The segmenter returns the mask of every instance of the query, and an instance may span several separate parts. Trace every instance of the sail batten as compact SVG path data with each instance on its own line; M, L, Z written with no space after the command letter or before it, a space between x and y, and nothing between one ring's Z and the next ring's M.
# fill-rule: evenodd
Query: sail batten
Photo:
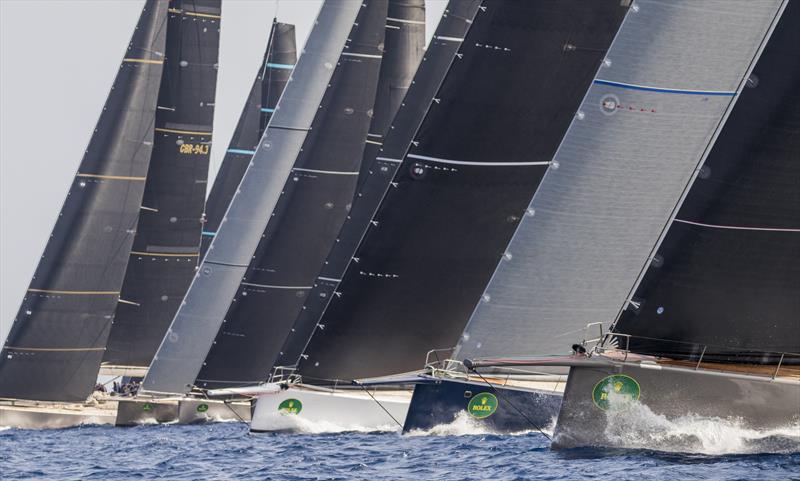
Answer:
M164 66L162 55L166 44L167 2L163 0L147 0L98 122L25 297L0 355L0 397L48 401L83 402L92 391L118 301L140 210L153 143L157 101Z

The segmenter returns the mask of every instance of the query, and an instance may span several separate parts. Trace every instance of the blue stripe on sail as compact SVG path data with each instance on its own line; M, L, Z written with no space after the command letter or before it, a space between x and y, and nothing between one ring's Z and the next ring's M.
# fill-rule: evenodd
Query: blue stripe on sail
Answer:
M273 108L260 108L261 112L271 113L275 112L275 109Z
M254 150L234 149L228 149L227 152L230 153L240 154L251 155L255 154Z
M267 67L270 68L282 69L286 69L290 70L294 68L294 65L290 64L271 63L271 62L266 64Z
M216 232L202 231L202 235L205 236L214 237L216 234Z
M593 83L595 84L612 86L627 89L652 92L676 94L692 95L715 96L736 96L736 91L709 91L661 88L637 85L599 79L595 79Z

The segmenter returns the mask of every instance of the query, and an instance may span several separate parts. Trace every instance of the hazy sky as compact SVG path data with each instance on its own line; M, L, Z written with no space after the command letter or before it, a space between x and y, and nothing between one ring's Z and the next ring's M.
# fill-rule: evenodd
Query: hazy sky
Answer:
M0 339L4 339L37 264L103 105L145 0L0 0ZM216 173L263 53L271 21L276 12L276 0L223 0L220 63L213 137L219 141L213 146L210 179ZM322 0L280 0L277 4L278 20L296 25L298 47L304 43ZM429 37L446 5L446 0L427 0Z

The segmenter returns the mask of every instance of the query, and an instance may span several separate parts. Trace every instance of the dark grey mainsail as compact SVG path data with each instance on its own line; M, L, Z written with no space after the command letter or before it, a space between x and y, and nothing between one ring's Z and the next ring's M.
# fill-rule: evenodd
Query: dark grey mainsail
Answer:
M351 210L317 280L284 344L274 365L288 368L296 365L319 321L367 229L400 164L396 159L402 158L408 150L414 138L460 49L461 43L438 39L443 38L464 38L480 5L480 0L465 1L457 0L449 3L442 16L405 97L401 103L378 150L370 154L366 151L364 161L368 166L364 182L359 188ZM407 16L413 18L414 10L407 10ZM389 51L383 62L390 62ZM415 23L405 23L413 27Z
M614 326L613 331L633 336L629 339L618 337L619 345L641 354L708 362L800 364L800 161L800 2L789 3L723 129L651 262L646 266L642 280Z
M0 354L0 397L73 402L84 401L94 386L121 289L138 219L153 143L157 101L164 57L168 3L164 0L147 0L101 115L25 297Z
M307 42L262 139L184 301L164 339L144 381L145 390L162 392L186 392L191 387L235 297L264 238L274 214L279 205L287 205L283 198L295 195L299 182L341 176L335 173L315 172L324 169L304 167L298 160L309 160L304 148L308 141L322 140L318 130L312 130L316 122L329 115L335 120L345 123L356 116L355 106L333 104L337 109L331 113L327 108L334 99L322 102L334 76L357 62L377 62L381 56L376 52L348 54L348 42L359 14L368 7L359 2L326 1L323 5ZM320 183L312 182L318 195L316 209L328 209L328 196L335 194L320 187ZM301 285L282 284L291 293L304 293ZM327 130L328 137L337 134L334 130ZM341 210L341 204L330 206Z
M436 36L436 41L459 43L460 51L407 153L393 160L401 165L305 351L298 368L304 380L356 379L419 369L429 350L454 346L473 309L545 172L555 169L554 155L628 9L626 1L483 1L465 37Z
M648 0L637 0L635 9L629 13L556 156L560 168L549 171L538 190L472 316L459 345L457 357L519 356L569 351L570 344L583 338L580 329L592 322L611 323L617 315L689 182L696 174L736 100L782 2L778 0L759 3L758 9L750 2L709 2L686 4Z
M256 76L225 155L208 196L205 209L205 222L201 247L200 258L204 256L220 224L230 202L250 162L294 67L297 57L294 25L281 23L274 20L271 28L268 42L262 63Z
M387 10L387 0L370 0L360 12L322 102L321 107L285 186L237 294L233 299L220 329L198 375L197 385L203 387L224 387L252 384L266 379L279 349L299 312L333 244L352 203L359 170L371 121L382 58Z
M221 0L173 0L169 3L164 71L159 92L155 124L155 138L135 237L126 274L103 361L104 369L136 367L142 369L148 366L186 291L197 268L211 144L218 64Z

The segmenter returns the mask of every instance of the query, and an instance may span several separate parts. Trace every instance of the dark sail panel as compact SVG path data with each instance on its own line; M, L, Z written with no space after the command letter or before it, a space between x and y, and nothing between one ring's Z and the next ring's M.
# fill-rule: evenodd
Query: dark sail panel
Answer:
M403 158L409 147L460 48L460 43L442 40L436 38L464 38L480 5L480 0L465 1L459 0L450 2L446 8L410 86L406 97L401 103L381 145L377 151L365 152L364 162L369 166L363 183L359 188L352 208L317 280L283 346L275 362L276 366L295 366L355 252L399 166L399 159ZM383 63L393 62L392 52L388 51ZM417 21L413 16L415 10L405 10L408 18ZM397 20L388 23L401 24ZM415 35L414 31L408 31L409 35Z
M220 168L209 194L205 209L205 220L200 257L204 256L215 234L231 200L254 154L259 141L273 113L297 59L295 32L295 26L274 21L271 29L268 43L262 63L257 74Z
M384 56L381 66L372 121L370 127L361 166L358 185L362 186L376 157L379 153L388 129L407 92L425 50L425 0L389 0L384 45Z
M194 275L198 260L211 144L218 61L221 0L171 0L168 14L166 55L155 123L155 139L131 255L103 361L106 366L125 366L148 367Z
M541 179L549 165L628 8L616 0L589 2L575 0L527 2L484 1L465 39L437 37L438 41L461 42L461 50L368 230L300 362L299 371L305 380L367 377L420 368L428 350L454 346Z
M726 362L777 363L782 352L800 353L800 162L800 4L790 1L721 133L633 297L613 328L617 332L632 335L630 346L634 352L674 358ZM784 357L783 362L799 363L800 357ZM626 339L619 337L620 347L625 347Z
M388 0L369 0L359 13L307 137L290 173L238 291L231 303L222 325L197 377L197 384L203 387L215 385L247 384L265 379L274 361L274 354L279 348L302 306L339 231L352 201L371 118L381 61Z
M135 231L153 144L153 131L158 93L164 59L167 1L150 0L146 3L96 127L25 297L0 355L0 397L73 402L84 401L93 388L118 300Z

